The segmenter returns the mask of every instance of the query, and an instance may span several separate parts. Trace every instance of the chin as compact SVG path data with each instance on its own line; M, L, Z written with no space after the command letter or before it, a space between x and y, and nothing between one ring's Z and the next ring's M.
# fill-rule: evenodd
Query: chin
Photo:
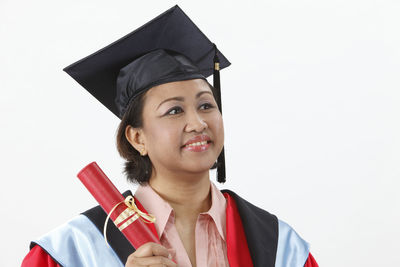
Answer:
M196 173L202 173L210 170L214 163L214 161L210 162L203 162L197 161L193 163L187 163L184 165L184 169L189 172Z

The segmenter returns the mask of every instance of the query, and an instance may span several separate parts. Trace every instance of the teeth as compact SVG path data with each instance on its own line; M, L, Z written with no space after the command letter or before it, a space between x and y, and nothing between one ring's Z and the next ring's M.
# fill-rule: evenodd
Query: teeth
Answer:
M197 146L206 145L207 143L207 141L201 141L203 142L198 142L192 143L188 145L186 145L186 147L190 147Z

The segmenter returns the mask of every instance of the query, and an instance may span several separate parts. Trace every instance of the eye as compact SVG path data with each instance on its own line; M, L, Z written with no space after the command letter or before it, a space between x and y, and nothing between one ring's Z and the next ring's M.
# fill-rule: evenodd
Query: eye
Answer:
M172 107L174 108L169 109L165 115L173 115L178 114L182 112L183 112L182 108L177 106L176 107Z
M205 103L201 105L200 108L201 109L205 109L203 110L209 109L214 107L214 105L210 103Z

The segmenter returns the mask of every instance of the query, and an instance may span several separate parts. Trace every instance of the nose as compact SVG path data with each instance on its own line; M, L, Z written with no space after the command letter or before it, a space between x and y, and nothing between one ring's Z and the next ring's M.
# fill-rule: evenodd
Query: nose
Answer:
M187 120L186 124L185 129L186 132L190 132L194 131L200 133L204 131L204 130L208 128L208 124L206 122L198 112L194 111L192 112L187 112Z

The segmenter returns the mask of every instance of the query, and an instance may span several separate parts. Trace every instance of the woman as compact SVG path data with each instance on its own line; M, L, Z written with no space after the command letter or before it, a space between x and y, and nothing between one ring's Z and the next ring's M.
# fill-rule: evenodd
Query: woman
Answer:
M209 178L209 170L217 165L218 181L225 182L223 154L224 133L217 78L215 88L205 80L212 72L208 66L213 57L216 62L214 76L218 78L218 62L221 58L221 69L230 64L179 8L175 6L136 31L88 57L66 68L67 72L121 119L117 137L118 152L127 160L125 170L129 180L141 184L135 194L135 201L139 208L155 216L156 223L148 225L162 244L148 242L134 249L114 225L106 229L110 247L104 242L102 234L106 215L99 206L89 210L31 244L31 250L23 262L23 266L245 266L317 266L309 251L308 244L298 236L292 228L269 213L252 205L229 190L219 191Z

